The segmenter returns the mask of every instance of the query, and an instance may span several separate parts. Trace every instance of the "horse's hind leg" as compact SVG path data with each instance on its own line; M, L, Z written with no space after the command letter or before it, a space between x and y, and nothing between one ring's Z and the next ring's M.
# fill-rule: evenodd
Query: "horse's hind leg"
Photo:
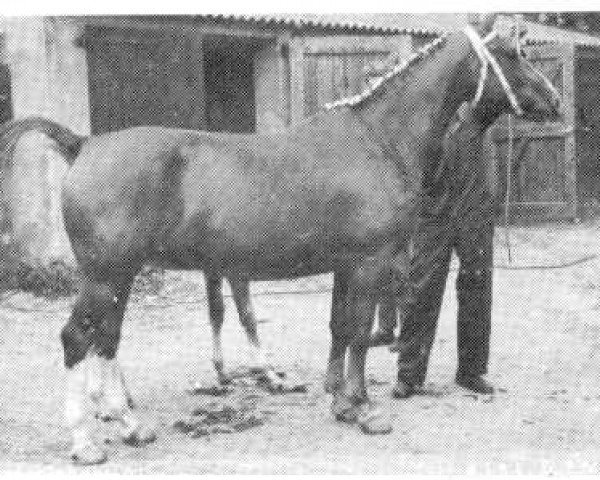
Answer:
M104 368L104 398L110 417L120 422L122 438L124 442L131 445L142 445L152 441L157 437L153 431L142 426L132 411L130 405L131 400L124 383L124 377L116 357L120 341L121 328L126 305L134 276L128 276L126 280L121 280L117 282L112 282L109 288L104 290L104 302L111 302L104 319L100 325L96 339L95 349Z
M247 281L228 277L241 324L245 331L250 345L252 358L251 359L252 365L251 366L261 372L261 373L268 382L270 390L278 390L282 388L282 382L280 378L268 363L259 339L257 329L257 323L249 291L249 282Z
M116 369L110 377L108 377L109 366L96 354L92 354L89 359L88 388L91 398L95 401L97 409L95 417L100 420L106 422L118 420L113 414L113 409L105 401L105 385L108 380L110 392L115 392L110 396L119 396L124 395L128 406L131 409L135 408L135 403L128 387L122 367L119 362L116 354L111 363L111 368ZM123 316L127 303L129 290L131 286L130 283L126 290L123 290L120 295L116 296L116 316Z
M69 320L60 333L64 352L64 360L67 371L65 406L65 420L72 436L72 444L71 456L74 462L84 464L91 464L100 463L106 460L106 454L96 444L92 438L88 423L88 373L87 358L93 345L98 322L98 318L94 315L94 296L91 287L85 283L74 306Z
M148 440L153 434L144 431L128 407L126 396L122 393L120 378L114 375L119 372L115 357L120 338L120 332L124 309L131 283L110 281L100 282L84 277L80 295L69 321L62 331L62 339L65 355L65 364L67 368L66 421L71 430L73 438L72 458L75 462L85 464L99 463L105 460L105 454L92 440L87 423L87 408L89 398L98 401L104 397L113 417L121 423L125 439L134 438ZM92 361L85 362L86 357Z
M65 406L65 419L72 433L73 445L71 456L76 463L87 464L100 463L106 459L106 454L93 442L88 425L88 408L89 400L98 401L102 398L104 392L105 374L104 361L100 358L97 348L98 337L105 321L114 314L114 289L109 285L99 283L84 277L79 296L74 306L70 319L61 332L65 365L67 369L67 386Z
M213 364L218 380L220 384L226 384L230 382L230 378L224 373L224 364L221 333L224 319L224 306L222 290L222 277L216 275L206 274L206 286L208 301L210 321L212 332L212 343L213 351L212 358Z

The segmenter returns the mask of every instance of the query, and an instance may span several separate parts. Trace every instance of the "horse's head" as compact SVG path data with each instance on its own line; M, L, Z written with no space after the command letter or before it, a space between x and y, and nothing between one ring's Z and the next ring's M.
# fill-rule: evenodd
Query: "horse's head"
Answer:
M531 65L523 53L519 41L526 32L524 25L516 17L493 16L484 20L477 31L469 27L464 30L470 40L476 54L474 67L479 73L479 82L473 103L481 102L494 107L502 113L510 111L527 119L536 121L557 119L560 115L560 95L548 79Z

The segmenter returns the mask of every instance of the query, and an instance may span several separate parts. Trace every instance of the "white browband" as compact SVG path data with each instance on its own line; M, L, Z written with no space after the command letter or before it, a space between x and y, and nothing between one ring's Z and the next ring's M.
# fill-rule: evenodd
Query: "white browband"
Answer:
M489 51L486 45L497 36L497 32L493 31L483 39L479 35L469 24L462 30L468 38L474 50L478 56L481 62L481 71L478 86L474 97L472 101L473 106L477 104L481 98L487 77L488 69L490 65L498 78L516 115L523 115L523 112L515 95L500 66L497 61Z

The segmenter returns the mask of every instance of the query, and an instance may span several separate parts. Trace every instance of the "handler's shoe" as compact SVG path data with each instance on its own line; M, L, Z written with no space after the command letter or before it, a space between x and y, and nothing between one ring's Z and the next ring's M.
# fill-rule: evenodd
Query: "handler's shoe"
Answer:
M395 385L392 390L392 397L396 399L404 399L409 397L415 394L416 390L415 386L404 381L399 379Z
M380 329L373 333L370 338L369 345L373 347L385 345L390 345L396 342L395 341L394 331L388 331Z
M484 394L493 394L495 390L493 386L480 375L473 375L457 374L456 379L456 383L462 387L477 393Z

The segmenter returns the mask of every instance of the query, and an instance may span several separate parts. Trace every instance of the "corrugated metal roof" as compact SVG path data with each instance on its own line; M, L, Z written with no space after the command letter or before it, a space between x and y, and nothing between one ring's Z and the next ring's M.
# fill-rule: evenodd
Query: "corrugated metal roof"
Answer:
M562 43L586 46L600 46L600 37L574 31L546 25L530 21L524 21L527 27L527 32L524 38L526 42L531 44L552 43ZM445 17L436 16L436 19L445 32L463 27L467 22L468 17L464 15L458 14L454 16L454 23L447 23Z
M386 33L407 33L417 35L437 35L442 33L446 30L438 23L431 19L431 15L425 14L402 14L362 13L318 14L305 13L293 14L214 14L200 15L204 17L222 21L241 21L258 23L267 26L278 26L289 27L298 29L317 28L336 30L345 30ZM452 16L452 14L440 14L443 15Z
M574 31L561 29L556 27L541 24L533 22L525 22L527 26L527 32L524 38L527 43L562 43L586 46L600 47L600 38L583 33Z
M376 33L400 33L429 36L437 35L461 28L467 23L468 15L453 13L408 14L400 13L361 13L315 14L308 13L288 14L276 13L272 14L213 14L200 16L221 21L240 21L257 23L266 26L278 26L298 29L317 28L336 30L346 30ZM566 43L587 46L600 46L600 37L541 24L535 22L527 21L528 32L525 37L526 43Z

